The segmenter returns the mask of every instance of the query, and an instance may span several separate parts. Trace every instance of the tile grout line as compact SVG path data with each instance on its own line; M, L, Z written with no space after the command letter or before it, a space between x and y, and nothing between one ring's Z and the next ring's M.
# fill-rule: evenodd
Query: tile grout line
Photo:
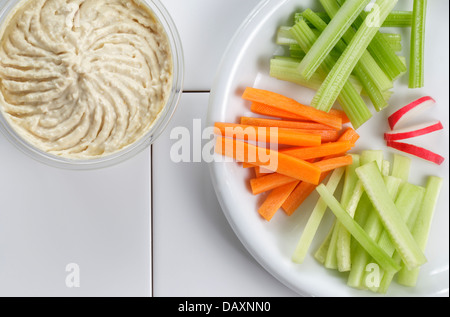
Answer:
M150 166L150 175L151 173L150 182L151 190L150 197L151 201L150 202L150 216L151 222L150 226L151 230L151 251L150 249L151 255L151 297L154 297L154 252L153 248L154 244L154 226L153 228L154 223L153 214L154 216L153 210L154 212L154 197L153 193L154 189L153 184L153 149L154 149L153 145L151 145L150 150L150 161L151 159Z
M151 238L151 251L150 249L151 257L151 297L155 297L154 288L154 248L153 250L154 242L154 218L153 220L154 212L154 201L153 196L154 189L153 184L154 176L153 172L154 168L153 151L154 147L152 144L150 147L150 174L150 184L151 188L150 199L150 204ZM186 90L181 93L192 94L209 94L212 92L209 90Z

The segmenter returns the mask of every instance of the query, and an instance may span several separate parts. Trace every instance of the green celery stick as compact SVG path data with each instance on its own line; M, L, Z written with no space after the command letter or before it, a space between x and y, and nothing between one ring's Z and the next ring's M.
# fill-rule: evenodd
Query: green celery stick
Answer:
M409 269L413 269L419 267L427 262L425 255L407 227L406 223L402 219L396 207L392 198L389 194L380 171L375 163L373 162L355 169L359 178L362 182L367 193L378 214L383 225L388 232L397 250L400 254L405 264Z
M315 253L314 256L317 261L322 264L325 264L325 262L328 250L331 240L333 230L334 224L335 226L336 221L335 221L329 232L323 242Z
M370 78L374 85L382 92L386 91L393 88L393 82L387 75L367 49L363 53L358 63L364 72L366 76ZM347 32L342 36L342 41L338 43L336 47L343 53L347 47L354 37L357 31L353 28L349 28ZM321 2L324 7L326 11L330 16L334 17L340 9L340 6L337 0L322 0ZM307 10L305 10L304 16L307 17ZM357 71L357 67L355 65L355 71Z
M394 154L392 173L392 176L397 177L403 180L403 181L408 182L411 169L411 164L412 162L411 158L402 155L396 154Z
M351 270L351 234L338 222L334 229L333 235L328 252L328 258L330 262L336 260L336 267L339 271L344 272ZM364 191L362 184L355 173L356 165L352 171L355 174L350 177L352 178L351 183L348 183L349 188L343 188L343 195L341 198L341 203L352 218L354 217L360 200ZM367 150L362 152L359 160L359 164L362 165L375 160L381 169L383 159L383 152L375 150Z
M384 22L382 27L397 27L395 28L404 27L411 27L412 25L412 16L413 16L411 11L392 11Z
M366 51L362 56L360 60L355 66L354 73L358 78L366 93L368 95L377 111L380 111L388 106L387 101L383 94L382 90L390 89L393 85L389 79L370 54ZM306 9L303 13L303 18L315 26L318 31L324 31L328 24L324 21L310 9ZM341 55L345 50L347 46L347 42L349 43L353 37L353 30L349 29L344 35L342 39L337 43L335 48L332 52L337 51Z
M294 83L307 88L314 90L318 90L322 83L325 78L324 74L315 73L310 80L307 80L298 73L297 68L300 62L297 58L288 57L284 56L276 56L270 60L270 76L277 79ZM352 76L349 81L351 82L357 93L359 93L362 91L362 87L358 79Z
M324 215L327 209L327 205L320 197L305 227L292 257L293 262L298 263L303 263L312 242L316 234L321 222ZM327 184L327 188L330 192L334 193L340 183L345 171L345 168L339 168L334 170Z
M411 11L392 11L384 22L382 27L393 27L397 28L404 27L412 27L412 16L413 16ZM326 12L313 12L328 24L330 22L330 18ZM295 14L295 22L297 22L304 17L303 12ZM368 14L365 10L360 14L364 17Z
M278 58L272 58L270 62L270 76L277 79L294 83L310 89L315 90L319 89L323 81L324 77L316 73L308 81L298 73L295 67L299 66L299 62L292 59L288 59L282 58L276 57Z
M359 243L360 243L369 254L374 257L383 268L388 271L399 271L400 266L393 261L367 234L355 220L351 218L334 196L329 192L324 184L320 184L316 189L332 211L339 220Z
M358 186L359 184L358 178L355 172L355 169L360 166L360 157L358 156L353 158L353 164L347 167L344 180L344 184L341 197L341 203L345 210L353 217L358 205L363 192L362 186ZM336 255L338 270L341 272L349 271L351 263L350 256L350 251L351 235L343 226L339 226L337 233L336 248Z
M425 30L427 6L427 0L414 0L413 9L413 20L411 32L411 39L409 79L409 88L422 88L424 85L424 68L425 34Z
M400 213L404 221L408 224L408 221L412 216L415 210L417 209L417 205L421 205L423 195L425 191L424 187L417 186L409 183L405 183L401 188L398 196L395 202L396 206ZM385 229L378 240L378 245L383 248L387 254L393 257L396 250L394 244L393 244L387 231ZM379 291L385 293L389 285L386 284L388 278L385 279L382 289L381 285L384 278L384 273L381 269L380 276L380 285L376 288L373 289L373 291ZM397 261L396 259L393 260L400 264L400 256ZM409 230L411 228L408 226ZM388 276L391 274L387 274Z
M357 129L372 117L371 113L364 101L349 80L343 86L341 93L338 97L338 99L343 109L349 118L354 128ZM310 50L318 40L318 38L304 20L300 20L296 25L291 28L291 35L295 38L302 49L308 54ZM336 62L334 58L330 55L326 56L323 63L319 68L320 74L324 74L325 77L334 66Z
M371 0L347 0L336 15L330 22L327 28L321 34L300 65L299 70L303 77L309 79L315 72L323 62L325 58L331 51L342 36L345 33L355 20L368 4Z
M422 208L423 198L425 194L425 188L419 186L421 189L416 198L417 202L414 209L406 221L408 228L412 231L416 222L416 220ZM384 273L382 277L380 285L377 291L382 294L386 294L394 278L397 273L395 272L382 272ZM402 262L401 257L397 251L394 251L393 259L396 263L401 264Z
M396 79L407 71L407 67L401 60L394 50L392 49L381 33L382 32L377 32L368 47L368 50L372 56L376 59L378 64L380 65L392 81ZM355 20L354 25L355 28L359 28L366 23L367 19L365 14L360 16ZM340 5L344 4L345 0L337 0ZM380 22L382 21L377 21L376 16L375 19L376 23ZM374 9L378 10L375 3Z
M371 12L367 17L365 21L358 30L355 35L338 61L315 96L311 104L316 108L320 109L327 112L332 108L345 83L363 54L380 28L380 24L371 22L375 18L382 22L392 10L396 4L398 0L379 0L375 3L378 9ZM345 6L347 0L341 9Z
M359 246L357 246L352 258L352 267L347 282L348 285L354 288L360 288L365 289L366 287L364 279L365 271L367 266L371 261L371 256L364 249ZM368 211L368 215L363 227L368 236L375 241L377 242L383 230L383 225L372 203L371 207ZM390 198L395 199L401 184L401 180L391 176L385 176L382 180L383 184L385 184L386 190ZM374 161L371 163L366 163L372 165L377 166L376 162ZM381 174L378 168L377 169L379 174Z
M290 34L290 31L291 27L289 26L282 26L278 28L275 41L277 45L284 46L289 45L296 44L295 38L294 40Z
M422 251L425 251L428 241L432 222L435 212L437 203L443 183L443 179L435 176L430 176L427 181L426 190L421 209L418 215L412 231L412 235ZM398 273L398 282L402 285L412 287L416 286L420 270L420 268L418 267L411 269L406 266Z
M386 42L388 43L395 52L399 52L402 51L403 47L402 42L402 36L401 34L393 33L381 33Z

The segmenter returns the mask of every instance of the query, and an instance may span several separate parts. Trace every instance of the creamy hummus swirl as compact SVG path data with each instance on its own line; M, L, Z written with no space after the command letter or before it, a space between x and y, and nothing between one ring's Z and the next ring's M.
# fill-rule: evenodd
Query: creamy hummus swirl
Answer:
M172 87L172 74L173 68L169 41L162 26L147 7L135 0L27 0L22 3L0 29L0 104L3 115L12 127L27 141L45 152L72 159L91 159L117 152L143 137L154 123L166 103Z

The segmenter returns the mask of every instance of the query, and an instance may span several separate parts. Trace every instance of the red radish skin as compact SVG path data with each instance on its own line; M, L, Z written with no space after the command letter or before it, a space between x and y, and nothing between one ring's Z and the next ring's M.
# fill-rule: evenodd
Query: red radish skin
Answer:
M436 153L435 153L424 148L413 145L412 144L402 143L394 141L388 141L386 146L393 148L402 152L416 156L423 159L434 163L438 165L442 165L442 164L445 160L445 158Z
M403 122L409 118L416 116L421 112L435 105L436 101L430 96L426 96L419 99L405 106L396 112L389 116L388 120L391 130L394 130L396 126Z
M404 129L396 130L389 132L385 133L385 141L392 141L408 139L428 134L441 130L443 130L443 124L439 121L432 122L419 125Z

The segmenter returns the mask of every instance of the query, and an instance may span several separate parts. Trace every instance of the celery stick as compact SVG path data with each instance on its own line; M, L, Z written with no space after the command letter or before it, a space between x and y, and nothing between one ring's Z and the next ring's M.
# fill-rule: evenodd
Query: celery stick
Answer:
M334 226L336 224L336 220L330 230L325 239L318 249L315 253L314 256L316 260L322 264L324 264L326 259L327 254L331 239Z
M298 73L297 68L300 62L297 58L288 57L284 56L276 56L270 60L270 76L280 80L291 82L305 87L314 90L318 90L322 83L325 78L324 74L315 73L311 79L307 80ZM352 76L349 80L354 87L357 93L361 93L362 87L358 79Z
M392 11L382 25L382 27L412 27L412 11ZM323 12L313 12L328 24L330 22L330 18L327 13ZM303 16L304 18L303 12L295 14L295 22L298 22ZM366 11L362 11L361 14L364 18L368 14Z
M343 5L339 11L319 37L300 65L299 71L307 80L311 77L319 67L340 39L344 33L345 33L355 20L368 4L371 0L347 0Z
M392 198L389 194L380 172L375 163L372 162L356 169L359 178L363 183L364 187L376 210L385 228L389 233L392 240L407 267L411 269L419 267L427 261L423 252L409 230L406 224L400 216Z
M335 227L334 238L331 242L336 245L332 245L331 252L336 252L337 267L339 271L344 272L350 271L351 267L351 235L344 227L339 224ZM347 185L349 187L343 189L343 194L341 198L341 203L352 218L354 217L360 200L364 192L364 189L361 182L358 178L355 171L358 166L353 166L350 172L353 173L348 177L352 180ZM363 165L373 161L375 161L381 168L383 160L383 151L367 150L362 152L359 162L359 165Z
M388 43L395 52L399 52L402 51L402 36L401 34L393 33L381 33L386 42Z
M352 267L348 278L347 285L356 288L367 288L364 279L365 271L367 266L371 261L371 257L361 246L357 246L352 259ZM368 236L375 241L377 242L383 230L383 225L373 205L373 203L368 211L368 215L363 227ZM391 176L385 176L382 181L386 188L387 193L391 199L395 199L401 184L401 180ZM373 165L376 169L377 164L374 160L372 163L367 163L364 167L368 164ZM377 169L380 176L381 174L378 168Z
M298 44L291 44L289 47L289 51L290 57L296 58L301 60L302 59L304 58L306 54L301 48Z
M364 50L363 54L358 62L365 73L371 79L378 89L382 92L393 88L393 82L386 74L375 59L368 51L369 50ZM332 17L336 15L340 8L340 6L337 0L322 0L321 2L325 9L327 13ZM356 30L350 27L347 32L343 36L342 40L342 44L338 43L337 46L343 53L347 46L352 40L356 33Z
M303 263L307 253L321 223L323 217L327 209L326 203L320 198L313 210L299 241L292 257L293 262L298 263ZM339 168L334 170L327 184L327 188L330 192L334 193L338 186L345 172L345 168Z
M344 209L353 217L358 205L363 192L362 186L357 186L359 183L358 178L355 172L355 169L360 166L360 156L354 156L353 160L353 164L347 167L344 182L341 198L341 203ZM351 235L343 226L339 226L337 233L336 250L336 254L338 269L341 272L350 271L350 249Z
M349 118L354 128L357 129L372 117L371 113L364 101L349 80L343 86L341 93L338 97L338 101ZM318 38L304 20L300 20L296 25L291 28L291 33L294 39L295 38L302 49L308 54L313 45L317 42ZM319 69L319 72L325 76L329 73L336 63L334 58L330 55L326 56L323 63Z
M379 150L363 150L361 154L361 166L372 162L376 162L378 168L381 172L383 161L383 151Z
M411 169L411 165L412 161L411 158L402 155L396 154L394 154L393 164L392 171L392 176L397 177L403 180L403 181L408 182Z
M422 207L423 198L425 193L425 188L421 187L421 189L417 196L417 202L414 209L406 221L408 228L412 231L418 215ZM397 273L395 272L382 272L384 273L382 277L380 285L377 291L383 294L387 293L388 289ZM394 251L393 259L396 263L401 264L402 262L401 258L398 252Z
M316 108L328 112L332 107L341 91L344 84L354 69L361 57L381 26L370 22L376 16L380 21L384 21L390 11L392 11L398 0L378 0L376 3L379 9L377 10L373 10L368 16L365 22L358 30L346 49L332 70L328 75L324 83L316 94L311 104ZM342 10L347 2L347 0L341 9Z
M295 39L292 38L290 34L290 26L282 26L278 28L275 41L277 45L285 46L286 45L296 44L296 43Z
M417 217L417 219L412 230L412 235L417 242L421 250L425 251L428 241L432 223L441 189L443 184L443 179L435 176L430 176L427 181L426 190L421 209ZM408 269L410 268L405 267L398 273L398 281L401 285L413 287L417 284L420 268Z
M338 269L337 254L336 255L337 249L337 242L339 229L341 226L341 224L339 220L337 220L333 228L333 230L327 252L325 260L324 266L329 269L334 269L334 270Z
M412 25L412 16L413 16L411 11L392 11L384 22L382 26L385 27L411 27Z
M413 20L411 34L411 42L409 84L409 88L422 88L424 85L424 61L425 39L425 26L426 22L427 0L414 0L413 9Z
M394 262L367 234L347 213L336 199L327 189L325 185L321 184L316 189L332 211L339 220L359 243L360 243L369 254L374 257L381 266L387 271L397 271L400 269L399 265Z
M355 65L354 73L358 78L377 111L380 111L388 106L388 103L381 90L392 88L392 84L388 78L368 52L365 52L358 63ZM306 9L303 13L303 17L312 24L320 31L324 31L327 26L326 22L324 21L310 9ZM338 51L341 55L345 50L347 45L344 41L350 42L353 35L349 34L351 30L349 30L337 44L334 51Z
M337 240L336 244L337 246L336 251L336 255L338 266L338 270L341 272L347 272L351 270L351 235L348 231L344 226L340 226L339 230L337 234ZM358 205L364 191L363 185L359 182L355 186L353 194L350 200L345 208L349 215L354 218Z
M380 65L391 80L394 80L407 71L407 67L396 54L396 52L390 47L388 43L379 31L374 36L367 49L376 60L379 65ZM360 16L355 20L354 27L359 28L363 25L367 23L367 15L364 14ZM385 19L382 21L377 19L376 15L374 19L370 19L371 23L377 23L375 24L384 23ZM337 0L341 6L346 1L344 0ZM377 8L376 4L373 8ZM378 9L374 10L377 11Z
M280 80L291 82L314 90L318 90L323 82L324 77L316 73L308 80L307 80L299 74L296 68L300 63L291 59L272 58L270 62L270 76Z
M417 206L421 204L423 194L425 190L423 187L416 186L409 183L405 183L400 190L399 194L395 202L396 206L400 213L403 219L407 224ZM396 250L394 244L393 244L387 231L385 229L378 240L378 245L388 254L393 257ZM385 273L381 271L380 278L380 283L377 288L373 289L375 291L386 292L388 285L387 284L389 277L385 279L384 278ZM398 260L394 259L398 263L400 264L400 257L398 257ZM384 286L381 289L381 284ZM388 276L391 274L385 274Z
M329 16L326 12L315 12L313 13L326 23L328 24L331 20ZM294 19L296 24L298 22L305 17L303 13L307 10L312 10L310 9L309 8L304 11L300 13L296 13ZM309 24L309 26L316 27L312 24L311 24L307 21Z

